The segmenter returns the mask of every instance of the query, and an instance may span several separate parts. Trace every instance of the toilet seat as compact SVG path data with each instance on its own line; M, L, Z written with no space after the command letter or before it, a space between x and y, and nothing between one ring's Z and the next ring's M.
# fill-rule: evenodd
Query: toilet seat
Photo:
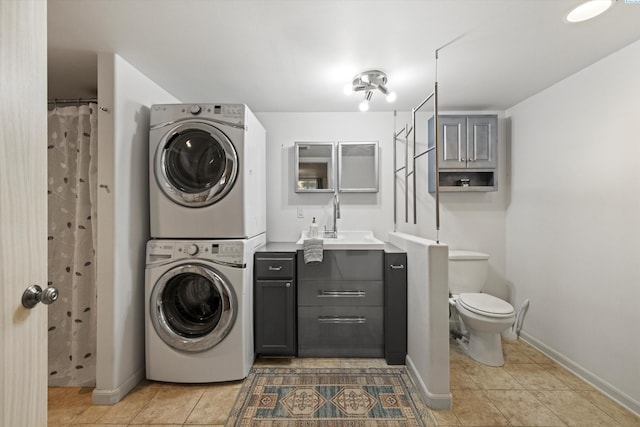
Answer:
M461 306L470 311L484 316L496 318L507 318L514 315L515 311L512 305L505 301L491 295L483 293L462 293L458 296L457 301Z

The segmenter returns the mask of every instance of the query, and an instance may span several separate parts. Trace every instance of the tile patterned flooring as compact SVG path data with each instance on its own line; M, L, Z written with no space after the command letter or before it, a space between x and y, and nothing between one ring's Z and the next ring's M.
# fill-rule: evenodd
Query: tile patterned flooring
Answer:
M497 368L481 365L464 355L455 343L451 343L450 357L451 387L454 408L450 411L430 411L438 426L580 426L640 426L640 418L609 399L587 383L574 376L538 351L522 341L504 341L505 366ZM86 427L157 426L172 427L223 426L239 392L241 381L217 384L197 385L181 385L144 381L121 401L112 406L95 406L91 404L91 388L71 387L67 388L49 387L48 415L50 427ZM306 359L258 359L255 365L266 366L317 367L386 367L383 359Z

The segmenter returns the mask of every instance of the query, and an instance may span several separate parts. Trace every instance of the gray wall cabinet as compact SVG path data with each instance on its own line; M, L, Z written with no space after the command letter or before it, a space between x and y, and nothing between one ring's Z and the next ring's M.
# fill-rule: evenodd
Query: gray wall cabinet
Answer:
M267 252L255 254L255 294L254 309L255 351L258 355L271 356L295 356L297 351L296 314L296 272L295 253Z
M497 187L497 115L439 115L438 148L440 191L495 191ZM429 156L429 192L435 192L435 151L430 151ZM435 144L435 117L429 119L428 130L428 146L432 148Z

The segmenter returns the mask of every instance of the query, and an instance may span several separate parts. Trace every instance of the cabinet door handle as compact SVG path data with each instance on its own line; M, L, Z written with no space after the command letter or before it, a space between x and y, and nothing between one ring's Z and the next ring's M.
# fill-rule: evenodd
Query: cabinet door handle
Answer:
M397 265L390 264L390 268L393 269L403 269L405 268L403 264Z
M319 316L317 320L318 323L327 324L362 324L366 323L366 317L360 316Z
M283 267L284 266L273 266L269 265L268 268L269 271L281 271Z
M330 298L353 297L366 297L366 291L350 290L339 291L337 290L320 290L318 293L318 297L323 298L330 297Z
M288 281L285 285L286 288L290 288L291 287L291 283L289 282Z

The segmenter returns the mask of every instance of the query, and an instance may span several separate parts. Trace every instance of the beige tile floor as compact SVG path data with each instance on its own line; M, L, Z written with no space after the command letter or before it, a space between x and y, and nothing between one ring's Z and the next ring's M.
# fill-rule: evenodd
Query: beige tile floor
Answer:
M640 418L629 412L522 341L504 341L505 365L499 368L490 367L479 364L462 353L455 343L451 344L450 359L453 411L430 411L438 426L580 426L640 426ZM200 385L181 385L144 381L120 402L112 406L95 406L91 404L91 388L49 388L48 417L50 427L73 426L115 427L124 426L223 426L238 394L242 382ZM258 359L255 364L260 366L323 367L386 367L383 359L309 359Z

